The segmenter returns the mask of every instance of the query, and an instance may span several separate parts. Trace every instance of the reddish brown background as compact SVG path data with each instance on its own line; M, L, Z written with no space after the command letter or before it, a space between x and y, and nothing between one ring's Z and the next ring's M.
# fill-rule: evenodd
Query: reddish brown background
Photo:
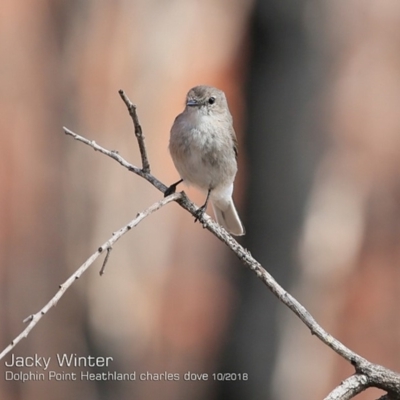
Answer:
M0 24L0 342L3 349L23 328L22 319L41 308L70 274L116 230L161 196L155 189L105 157L63 135L63 125L121 154L137 166L140 160L129 117L117 91L122 88L138 107L153 173L167 185L178 178L167 151L169 130L175 116L182 110L185 93L193 85L204 83L221 87L227 94L241 148L235 198L248 230L244 245L306 306L326 329L367 359L400 370L399 266L400 54L400 5L396 0L315 2L182 0L167 2L81 1L3 1ZM164 372L249 372L250 381L232 384L167 382L104 383L86 382L5 382L3 359L0 365L0 399L25 400L47 398L123 399L176 398L321 399L353 369L315 339L248 271L244 271L227 250L173 203L149 218L116 245L104 276L99 279L97 263L68 291L63 299L13 351L16 356L69 354L113 356L113 370ZM379 398L380 391L369 390L358 398L366 400ZM186 192L199 204L203 196L192 188Z

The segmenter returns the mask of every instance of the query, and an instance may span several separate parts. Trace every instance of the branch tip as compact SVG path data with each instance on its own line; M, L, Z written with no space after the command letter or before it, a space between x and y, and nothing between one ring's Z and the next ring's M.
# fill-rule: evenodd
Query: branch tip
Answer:
M138 144L141 156L142 164L142 173L150 173L150 165L148 160L147 153L144 141L144 137L142 131L142 130L137 113L137 107L130 100L126 95L123 90L120 90L119 93L127 108L132 120L134 127L134 132L137 139Z
M102 276L105 272L105 268L109 258L109 256L112 250L112 248L109 244L107 247L107 253L104 260L101 268L99 272L100 276Z
M34 316L33 315L32 313L31 315L30 315L23 320L23 323L26 323L32 321Z

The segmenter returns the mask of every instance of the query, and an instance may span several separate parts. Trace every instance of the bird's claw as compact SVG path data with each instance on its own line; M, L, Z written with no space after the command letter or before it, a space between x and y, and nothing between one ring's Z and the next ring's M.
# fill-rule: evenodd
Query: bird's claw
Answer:
M196 216L194 222L198 222L196 221L201 220L205 212L205 207L203 206L199 208L198 209L195 213Z

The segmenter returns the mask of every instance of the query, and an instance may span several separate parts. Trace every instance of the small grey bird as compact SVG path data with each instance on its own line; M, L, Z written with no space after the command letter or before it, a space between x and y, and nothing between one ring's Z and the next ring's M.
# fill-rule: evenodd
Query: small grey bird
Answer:
M177 116L171 129L169 148L175 166L180 175L181 179L166 190L165 196L175 192L177 185L183 181L188 184L194 185L207 193L206 201L198 213L199 218L205 211L209 200L212 204L217 222L233 235L239 236L245 234L245 230L241 222L232 199L233 184L237 170L237 157L238 153L236 136L232 124L232 119L224 92L216 88L208 86L196 86L187 93L186 106L183 112Z

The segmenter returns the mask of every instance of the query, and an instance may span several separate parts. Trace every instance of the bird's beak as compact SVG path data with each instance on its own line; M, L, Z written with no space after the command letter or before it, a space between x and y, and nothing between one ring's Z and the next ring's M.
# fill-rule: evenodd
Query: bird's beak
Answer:
M196 100L192 99L188 99L186 103L187 106L197 106L199 104Z

